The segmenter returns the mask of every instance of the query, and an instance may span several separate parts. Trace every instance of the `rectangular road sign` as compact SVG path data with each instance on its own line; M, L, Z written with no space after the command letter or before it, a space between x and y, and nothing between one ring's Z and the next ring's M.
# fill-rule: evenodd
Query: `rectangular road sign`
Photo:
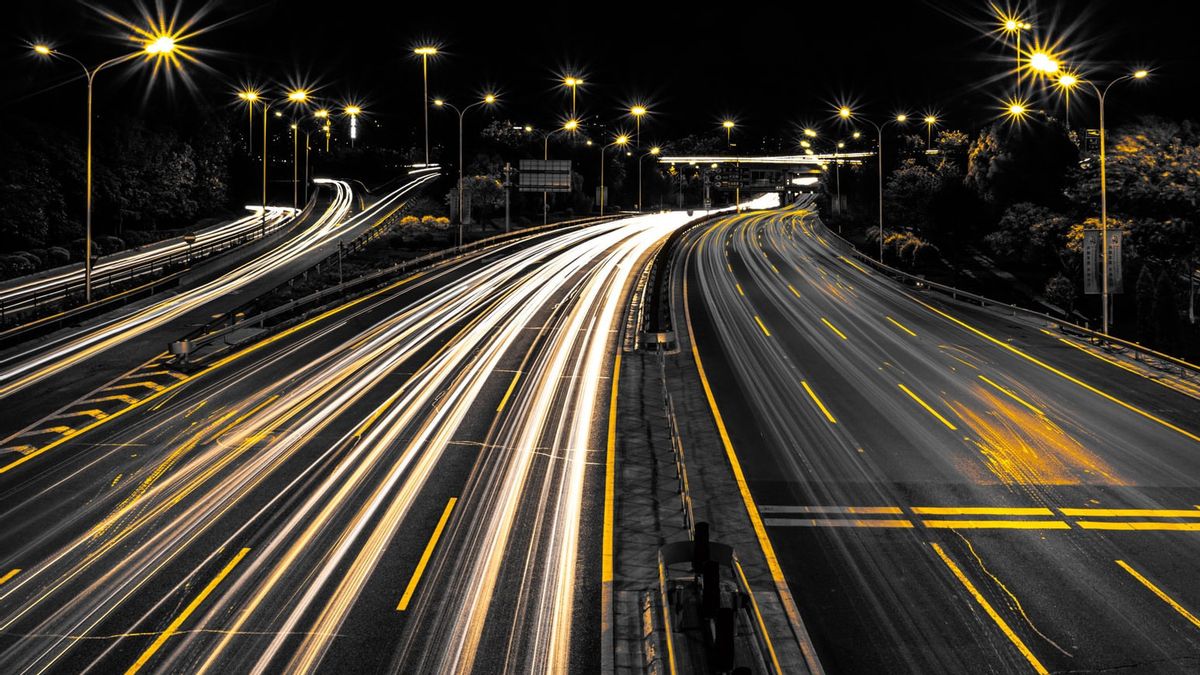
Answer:
M1101 229L1084 229L1083 252L1084 286L1085 294L1101 294L1101 268L1103 255L1101 247ZM1114 294L1123 292L1122 239L1123 231L1111 228L1108 232L1108 277L1109 293Z
M571 160L547 160L523 159L519 161L518 189L522 192L571 192Z

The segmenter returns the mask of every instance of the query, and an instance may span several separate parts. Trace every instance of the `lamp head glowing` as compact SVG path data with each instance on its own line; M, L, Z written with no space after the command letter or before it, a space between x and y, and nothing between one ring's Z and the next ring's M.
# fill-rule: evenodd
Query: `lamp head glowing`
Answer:
M434 99L433 104L436 106L441 107L446 105L446 101L444 99L436 98L438 99Z
M726 129L732 129L735 125L734 121L726 119L722 123L722 127Z
M852 117L852 112L850 108L846 106L843 106L838 109L838 115L843 119L848 119Z
M320 109L314 112L314 117L321 119L326 119L329 115L329 111L325 109Z
M414 54L419 55L423 57L433 56L438 54L438 49L434 46L421 46L414 49Z
M1149 73L1148 70L1143 69L1139 69L1132 74L1132 77L1136 79L1143 79L1147 77Z
M483 102L486 104L492 104L496 102L497 98L494 94L489 94L484 96Z
M657 146L655 146L650 149L650 154L658 156L661 152L661 148Z
M361 113L361 106L351 104L344 107L344 113L353 117Z
M1036 51L1030 56L1029 63L1029 67L1037 71L1047 74L1055 74L1060 68L1060 63L1052 56L1048 53L1043 51Z
M811 143L809 141L805 140L801 140L799 145L803 148L807 148L811 147Z
M929 125L933 125L937 123L937 118L933 115L927 115L924 119L925 123Z
M177 46L175 39L168 35L159 35L147 41L144 46L144 50L146 54L158 56L165 56L174 52Z
M845 146L845 142L838 142L837 145L838 149L846 147Z
M565 86L574 88L583 84L583 79L573 76L566 76L563 80L564 87Z
M615 137L614 143L619 146L625 146L629 141L628 135L623 134Z
M523 130L526 133L530 133L533 131L533 127L530 125L524 125Z
M1018 100L1005 101L1004 113L1013 121L1020 121L1028 114L1029 110L1026 102Z
M856 131L852 133L852 138L857 139L861 138L861 132Z
M580 125L579 120L575 119L568 119L563 125L563 130L572 132L577 131Z
M896 115L895 120L899 123L903 123L907 121L908 117L906 114L901 113L901 114Z
M296 130L298 127L298 125L296 123L293 123L289 125L292 130Z
M1021 28L1020 23L1013 19L1009 19L1004 22L1004 29L1009 32L1014 32Z
M817 132L813 129L809 128L805 128L803 131L804 135L808 137L813 138L817 137Z
M288 92L287 97L288 101L295 103L303 103L307 101L309 96L308 92L303 89L296 89Z
M1059 86L1067 89L1071 89L1078 85L1079 81L1077 77L1069 73L1065 73L1060 75L1056 82Z
M648 111L646 107L641 105L635 105L630 108L630 114L636 117L640 117L646 115Z
M53 51L48 45L42 44L36 44L32 47L34 52L38 54L43 56L47 56L52 55Z

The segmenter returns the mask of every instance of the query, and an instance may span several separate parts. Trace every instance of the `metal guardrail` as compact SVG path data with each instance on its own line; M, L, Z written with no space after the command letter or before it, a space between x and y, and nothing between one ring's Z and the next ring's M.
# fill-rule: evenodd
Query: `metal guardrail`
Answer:
M1010 303L1004 303L947 285L930 281L879 262L859 250L850 242L828 228L818 217L817 222L824 233L841 244L842 248L862 262L898 281L909 283L918 288L927 288L950 296L954 299L963 299L985 307L1005 308L1015 316L1023 316L1047 321L1058 326L1061 331L1068 334L1074 333L1101 347L1108 345L1122 348L1133 352L1134 359L1163 370L1168 370L1163 366L1174 366L1182 377L1190 372L1192 376L1200 376L1200 367L1185 360L1150 349L1139 344L1081 326L1054 315L1026 308Z
M266 328L267 322L278 317L294 314L302 308L306 308L301 320L326 307L330 299L345 300L348 296L370 292L384 286L395 278L421 268L456 259L477 250L510 240L515 240L553 230L587 226L623 217L619 215L584 218L538 226L496 235L465 244L460 248L445 249L404 261L392 266L364 274L352 280L318 290L308 295L265 310L259 310L256 305L265 297L324 265L336 264L337 252L260 296L223 314L170 344L171 353L178 355L177 365L187 364L187 355L240 329L252 327ZM355 239L361 239L377 229L372 238L380 236L386 228L377 226ZM388 219L402 213L401 209L389 214ZM241 346L244 342L228 343L229 347ZM259 339L260 334L248 339Z

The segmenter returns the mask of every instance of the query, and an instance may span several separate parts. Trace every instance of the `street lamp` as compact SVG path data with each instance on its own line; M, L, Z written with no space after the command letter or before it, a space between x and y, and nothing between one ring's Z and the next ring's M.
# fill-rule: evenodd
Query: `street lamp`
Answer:
M351 148L354 147L357 136L357 117L361 114L362 110L360 106L352 104L348 104L343 108L343 113L350 118L350 130Z
M650 151L640 156L638 162L638 192L637 209L639 212L643 210L642 173L642 160L648 156L658 156L661 152L661 147L655 146L650 149Z
M424 138L425 160L426 167L430 164L428 103L429 99L428 92L428 58L438 55L438 50L436 46L428 45L418 47L413 50L415 54L421 57L422 65L423 87Z
M85 303L91 303L92 251L92 212L93 154L92 150L93 130L93 99L94 81L97 74L104 69L136 58L140 56L159 62L166 60L172 63L177 63L174 52L183 50L174 36L137 29L145 38L140 40L142 45L140 50L107 60L92 68L88 68L84 63L75 57L43 44L36 44L32 46L33 51L40 56L48 58L59 57L67 59L78 65L84 71L87 87L87 110L85 168Z
M566 75L563 80L563 85L571 90L571 119L577 119L576 100L577 88L584 83L583 79L572 75Z
M580 124L579 120L573 118L568 120L559 128L543 132L542 137L544 149L544 155L543 160L548 162L548 145L550 137L558 133L563 132L573 133L578 131ZM548 224L548 191L543 190L543 225ZM532 132L532 126L527 126L526 129Z
M252 138L254 129L253 112L255 104L259 98L259 92L253 89L246 89L238 92L238 97L247 104L248 114L248 123L247 150L248 154L252 154Z
M838 114L843 120L860 119L874 127L877 132L878 195L879 219L878 231L879 245L879 261L883 263L884 231L883 198L883 130L889 123L904 124L907 120L907 114L897 114L893 119L885 121L880 125L864 117L858 117L848 106L843 106L838 109ZM858 138L858 132L855 132L855 138Z
M330 148L330 125L328 124L329 112L327 109L320 109L314 112L314 117L317 119L322 120L323 124L322 129L325 134L325 138L326 142L325 147L325 152L328 153Z
M302 88L295 88L286 92L284 97L276 100L265 100L261 94L257 94L254 98L262 107L262 160L261 183L261 205L260 220L263 233L265 236L266 224L267 183L268 153L268 122L270 117L269 112L275 104L284 103L295 105L301 105L309 101L309 94L307 90ZM294 152L294 189L293 208L297 207L297 201L295 185L296 177L296 157ZM275 117L282 117L281 111L275 111ZM247 99L243 99L252 105L254 104Z
M937 124L939 120L934 114L928 114L924 117L924 121L927 126L927 151L932 150L931 142L932 134L932 130Z
M1092 81L1071 75L1065 75L1059 78L1059 85L1068 91L1072 88L1082 84L1088 85L1097 97L1099 108L1099 149L1101 200L1101 240L1102 258L1101 263L1102 297L1102 334L1108 335L1110 321L1109 302L1110 291L1109 286L1109 258L1107 212L1106 159L1106 142L1105 103L1107 95L1112 86L1123 81L1145 79L1150 73L1144 69L1139 69L1110 81L1101 89ZM1062 81L1065 77L1070 77L1069 84Z
M727 150L731 150L731 134L732 130L735 126L735 121L728 119L722 120L722 126L725 130L727 137Z
M489 93L481 100L466 106L461 109L449 103L443 99L434 99L433 104L438 107L446 107L456 112L458 116L459 155L458 206L459 227L458 232L458 247L460 251L463 244L464 202L463 129L463 121L466 112L475 107L494 104L498 98L494 95Z
M613 142L606 145L601 145L600 150L600 192L599 196L600 206L600 216L603 217L607 194L604 181L605 157L605 152L608 147L618 146L623 147L629 143L629 138L627 134L620 134L615 138Z
M629 110L629 114L634 117L635 123L634 147L640 148L640 128L641 118L649 112L646 106L638 104L639 105L633 105Z
M1032 27L1030 23L1014 15L1008 15L1000 14L999 19L1002 32L1009 36L1015 36L1015 57L1017 81L1018 92L1022 84L1021 41L1021 36L1022 32L1030 30Z

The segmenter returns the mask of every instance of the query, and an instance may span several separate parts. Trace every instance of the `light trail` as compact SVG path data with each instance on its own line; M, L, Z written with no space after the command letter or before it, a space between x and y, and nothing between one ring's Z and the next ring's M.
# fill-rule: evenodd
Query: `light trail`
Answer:
M0 399L14 394L53 375L63 372L85 360L156 328L300 260L305 255L339 237L341 233L393 205L432 177L431 173L417 178L387 196L368 210L347 221L347 215L352 205L352 194L349 184L343 181L315 179L316 183L332 186L335 195L325 212L299 235L207 283L161 300L113 321L86 328L68 340L56 343L48 349L38 346L11 358L0 369Z

